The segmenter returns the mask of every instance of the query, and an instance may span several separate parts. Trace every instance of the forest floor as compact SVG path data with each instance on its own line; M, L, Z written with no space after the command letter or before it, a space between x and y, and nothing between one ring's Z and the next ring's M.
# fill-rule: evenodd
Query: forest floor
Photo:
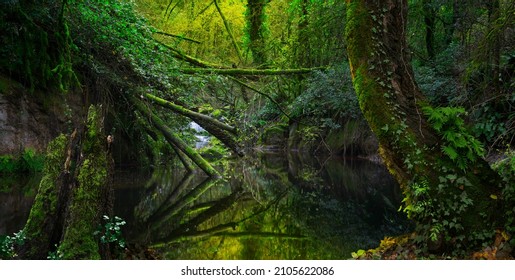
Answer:
M438 249L433 252L427 252L427 250L423 250L414 242L416 234L412 233L396 237L385 237L377 248L368 250L363 250L353 253L353 258L361 260L418 260L422 259L437 260L462 259L483 260L511 260L515 259L514 252L510 244L511 237L504 231L496 230L495 238L490 245L486 246L479 251L468 252L459 256L447 253L438 252Z

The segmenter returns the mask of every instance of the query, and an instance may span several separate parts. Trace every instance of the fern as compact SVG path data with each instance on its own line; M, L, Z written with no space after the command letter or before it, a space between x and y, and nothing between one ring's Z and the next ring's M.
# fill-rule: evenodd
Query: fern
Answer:
M429 106L425 106L423 110L434 129L440 135L444 141L442 148L442 152L454 163L461 169L466 169L469 163L473 163L479 158L484 156L484 149L480 141L479 141L473 137L466 127L462 115L466 115L465 109L460 107L449 107L433 108Z

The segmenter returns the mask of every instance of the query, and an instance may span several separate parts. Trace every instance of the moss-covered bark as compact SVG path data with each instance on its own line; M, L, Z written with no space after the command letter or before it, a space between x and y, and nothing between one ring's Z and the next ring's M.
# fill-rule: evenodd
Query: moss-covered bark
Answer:
M192 111L184 107L178 105L170 101L163 99L151 94L147 93L143 95L148 99L163 107L168 108L175 112L179 114L187 117L195 121L196 120L200 119L211 123L215 126L232 133L236 133L236 128L226 124L206 115L201 114L197 112Z
M315 67L313 68L284 69L261 69L239 68L226 69L212 68L183 68L179 71L186 74L213 74L241 76L278 75L293 75L308 74L316 70L323 70L327 67Z
M499 193L499 178L477 152L465 159L466 166L456 164L456 159L445 152L445 147L453 144L447 137L450 133L461 134L467 132L459 127L448 125L445 131L436 129L433 123L428 120L427 101L416 84L411 66L405 37L407 13L407 1L396 1L348 0L347 23L345 33L348 54L353 81L361 109L372 130L377 136L380 146L379 151L389 169L404 190L406 206L405 211L419 224L418 231L424 242L431 240L434 248L454 250L464 240L471 241L466 245L475 246L475 241L492 234L498 217L494 216L498 201L491 199ZM465 149L469 143L453 143ZM466 157L460 153L459 157Z
M186 155L200 168L209 176L213 176L218 177L220 173L215 169L197 152L192 148L182 141L180 137L176 136L155 113L150 109L141 101L135 97L131 97L131 102L140 113L149 120L156 129L160 131L167 141L173 146L177 148Z
M30 212L29 217L23 230L27 240L24 247L21 249L20 256L24 258L35 259L41 259L46 258L48 251L52 249L51 244L58 241L53 235L55 230L58 213L58 204L60 189L59 179L66 156L67 137L61 134L48 144L46 159L43 174L35 200Z
M266 64L267 60L266 52L265 50L266 46L265 37L266 30L265 23L266 16L265 11L265 7L269 1L266 0L249 0L248 2L246 14L246 23L247 35L249 38L249 49L251 50L254 64L259 65Z
M98 237L94 237L94 233L98 228L102 220L102 216L110 213L110 199L109 180L112 169L112 165L110 162L110 157L107 151L100 108L91 106L88 112L86 128L83 139L82 146L82 158L78 165L76 178L78 183L73 190L69 207L66 225L63 238L59 249L65 259L101 259L100 248L98 242Z
M49 253L58 249L64 259L92 259L109 258L109 250L107 246L102 245L94 234L102 222L102 215L111 215L112 203L112 192L110 186L112 178L113 163L110 155L107 150L103 128L101 109L91 105L84 127L77 130L68 137L61 135L52 141L48 147L43 177L33 206L28 220L24 229L27 241L20 249L20 257L26 259L46 259Z

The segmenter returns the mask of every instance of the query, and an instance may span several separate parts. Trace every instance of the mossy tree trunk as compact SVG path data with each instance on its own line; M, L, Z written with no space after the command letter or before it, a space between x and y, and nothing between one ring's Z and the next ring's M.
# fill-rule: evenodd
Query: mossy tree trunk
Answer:
M249 49L251 50L254 64L258 65L262 65L266 64L267 60L265 48L265 29L266 31L265 22L266 17L265 12L265 7L270 0L248 0L246 16L247 26L247 31L249 39Z
M90 106L84 126L68 136L60 135L49 144L42 180L24 230L27 239L25 244L20 248L19 256L24 259L46 259L50 252L60 251L63 259L102 259L111 258L109 245L99 243L99 236L94 235L103 221L103 215L112 215L112 186L113 163L112 158L107 148L106 137L103 131L103 118L100 107Z
M349 60L353 82L359 101L360 107L366 119L379 141L380 146L379 151L389 170L400 184L405 194L405 212L417 222L418 240L426 244L430 248L442 250L453 250L461 246L464 241L470 247L478 244L477 240L490 238L498 218L494 215L499 201L495 199L499 193L499 178L482 158L478 142L469 135L457 115L451 113L452 109L440 110L431 108L415 82L406 41L407 0L388 0L384 1L366 0L347 0L347 24L345 32ZM449 135L466 139L458 143L449 138ZM435 116L442 118L439 123Z

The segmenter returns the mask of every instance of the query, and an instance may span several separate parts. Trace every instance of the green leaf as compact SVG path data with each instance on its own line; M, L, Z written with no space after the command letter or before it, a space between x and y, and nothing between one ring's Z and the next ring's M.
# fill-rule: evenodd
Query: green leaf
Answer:
M448 156L449 156L450 159L454 161L458 158L458 154L454 148L449 146L443 146L442 149L444 153Z

